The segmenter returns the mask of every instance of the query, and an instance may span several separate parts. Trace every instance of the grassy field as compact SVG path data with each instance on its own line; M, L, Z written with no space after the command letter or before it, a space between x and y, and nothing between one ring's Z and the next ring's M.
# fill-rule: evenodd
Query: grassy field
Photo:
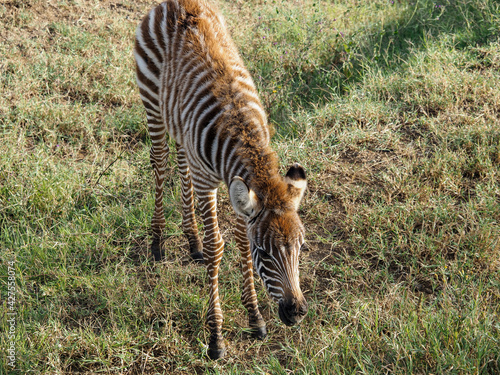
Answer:
M220 225L227 244L220 280L228 358L215 362L206 359L208 335L204 322L208 303L205 269L187 261L188 247L181 230L180 189L172 154L165 195L169 241L166 261L154 264L149 257L149 223L153 207L153 189L145 115L135 83L132 54L134 29L154 2L130 0L5 0L0 5L0 345L0 374L110 373L115 374L499 374L500 367L500 4L493 0L394 1L218 0L227 24L256 83L275 132L273 143L284 169L297 160L308 170L309 187L300 212L307 230L308 249L301 255L301 281L310 309L301 326L288 328L279 322L276 307L257 280L260 307L268 325L269 336L263 342L250 339L246 327L247 315L240 301L241 283L237 251L232 235L234 219L225 187L220 189ZM16 282L15 322L8 319L8 266ZM9 331L15 335L15 370L8 365Z

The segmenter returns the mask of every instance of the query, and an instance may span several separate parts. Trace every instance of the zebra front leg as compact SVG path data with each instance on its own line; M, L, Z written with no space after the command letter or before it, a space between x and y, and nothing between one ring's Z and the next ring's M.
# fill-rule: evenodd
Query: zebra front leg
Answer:
M166 224L163 206L163 199L164 183L166 171L166 167L169 150L168 146L166 142L164 129L158 137L153 136L152 129L152 125L148 122L153 145L152 145L150 153L150 158L153 168L155 180L155 207L151 223L153 239L151 249L155 261L158 261L164 258L163 241L164 243L163 233Z
M205 235L203 242L203 254L208 273L210 286L210 291L209 306L207 316L207 321L210 331L210 338L208 352L208 356L212 359L222 358L226 352L222 334L222 327L223 317L220 305L218 289L218 271L224 248L224 242L219 230L216 211L217 193L217 189L201 191L196 189L197 195L199 199L201 213L203 220Z
M252 336L262 340L267 336L267 331L266 324L259 311L257 298L254 285L253 269L253 265L249 243L246 231L246 226L242 217L238 216L235 231L235 238L241 253L241 269L243 277L243 291L241 297L242 302L249 314L249 325L252 330Z
M182 206L182 228L184 233L188 240L191 258L196 262L203 263L202 243L198 234L197 224L195 216L194 206L193 187L184 148L176 143L178 164L181 182Z

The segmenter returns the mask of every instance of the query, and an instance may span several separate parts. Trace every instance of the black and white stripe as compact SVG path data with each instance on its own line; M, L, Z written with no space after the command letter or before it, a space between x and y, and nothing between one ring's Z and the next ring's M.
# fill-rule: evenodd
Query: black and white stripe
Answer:
M265 324L258 309L253 276L254 263L271 297L279 303L281 319L287 324L298 322L304 314L305 301L300 290L298 274L298 259L301 245L304 241L304 230L296 212L305 187L305 174L300 166L293 166L285 178L279 176L276 154L270 149L270 134L265 114L254 84L237 51L216 8L203 0L169 0L157 6L146 16L137 29L134 53L140 97L145 107L152 145L150 157L155 177L155 208L152 220L153 243L152 250L156 260L163 256L163 234L165 223L163 208L163 187L166 171L166 160L169 152L167 134L175 140L181 183L183 213L182 228L188 239L193 259L205 262L210 280L210 296L207 320L211 333L209 352L210 358L219 358L225 353L221 331L222 319L218 290L218 271L224 247L217 220L217 187L223 181L230 187L231 201L238 215L235 237L241 252L241 264L244 280L242 301L249 313L249 322L256 336L262 338L266 333ZM194 210L193 192L197 195L205 232L203 243L199 238Z

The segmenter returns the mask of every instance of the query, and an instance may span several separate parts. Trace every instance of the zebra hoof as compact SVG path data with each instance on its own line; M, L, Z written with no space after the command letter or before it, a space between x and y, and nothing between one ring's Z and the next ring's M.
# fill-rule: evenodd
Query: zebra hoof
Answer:
M160 251L158 251L152 250L152 256L153 254L154 261L160 261L164 260L165 254L164 256L164 252Z
M200 264L204 264L204 258L202 253L200 252L195 252L190 254L193 261L194 262Z
M258 327L254 327L252 330L252 337L253 337L260 340L264 340L267 336L267 329L265 325L264 326Z
M156 261L160 261L164 259L165 255L164 251L162 250L161 243L159 239L153 239L153 241L151 247L151 251L155 262Z
M207 351L208 356L211 360L215 360L220 359L224 357L226 353L226 351L225 347L219 348L215 348L209 347L208 352Z

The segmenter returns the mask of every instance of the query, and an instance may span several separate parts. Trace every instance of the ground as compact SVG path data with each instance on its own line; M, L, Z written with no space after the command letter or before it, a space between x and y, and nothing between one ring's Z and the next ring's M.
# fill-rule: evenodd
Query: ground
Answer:
M500 38L500 6L494 0L418 1L222 1L218 4L257 86L274 131L273 146L278 153L283 172L296 161L308 170L308 190L299 212L307 231L307 247L301 255L301 285L309 304L309 313L298 327L285 327L279 320L276 308L257 279L258 300L270 334L263 342L251 340L245 311L240 301L241 283L237 250L232 236L234 217L224 185L220 188L219 217L226 248L220 279L228 357L215 363L206 358L208 332L204 324L208 302L205 268L189 262L187 242L181 232L180 193L174 154L170 157L165 196L168 240L166 261L154 264L149 255L153 189L145 114L135 84L132 50L135 28L154 1L8 0L0 4L0 261L0 280L3 311L17 313L15 321L1 314L1 348L9 348L12 337L15 344L15 368L10 367L7 350L1 352L0 373L237 374L430 373L500 373ZM9 275L16 281L15 294L8 295Z

